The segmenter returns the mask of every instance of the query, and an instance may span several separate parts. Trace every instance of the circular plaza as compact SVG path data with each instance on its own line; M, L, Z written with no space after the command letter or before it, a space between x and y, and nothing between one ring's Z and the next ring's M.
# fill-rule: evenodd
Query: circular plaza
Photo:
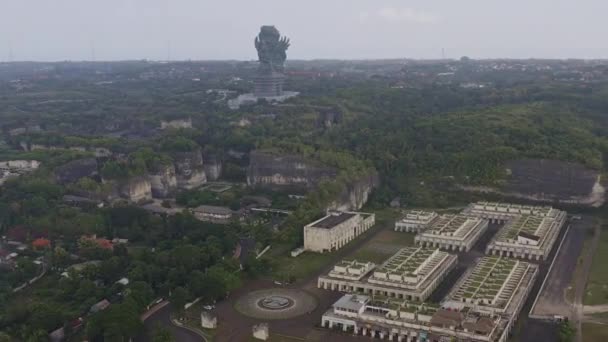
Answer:
M267 319L287 319L311 312L317 307L317 299L312 295L302 290L294 289L274 288L255 291L245 294L236 301L235 306L236 310L243 314L254 318Z

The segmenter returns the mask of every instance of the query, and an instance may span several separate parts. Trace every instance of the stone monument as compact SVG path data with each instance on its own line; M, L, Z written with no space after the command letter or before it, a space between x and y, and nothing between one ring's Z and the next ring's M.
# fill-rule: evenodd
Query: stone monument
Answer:
M254 41L258 56L259 64L257 75L254 81L255 85L254 95L261 98L270 97L277 97L283 95L283 85L285 77L283 73L284 69L284 63L286 59L286 51L290 44L289 39L281 36L278 30L273 26L262 26L258 35Z
M299 92L287 91L283 91L283 85L285 81L284 66L286 58L286 52L290 45L290 41L287 37L281 36L279 31L274 26L266 25L261 27L259 34L255 37L254 44L258 54L259 66L254 81L254 92L240 95L236 98L228 101L228 106L232 109L237 109L242 105L249 105L257 103L260 98L270 102L281 102L291 97L297 96Z
M269 327L268 323L261 323L257 325L254 325L252 329L253 337L256 339L260 340L264 340L264 341L268 339L270 335L269 334Z
M201 314L201 326L204 328L209 329L213 329L217 328L217 317L210 312L206 311L202 311Z

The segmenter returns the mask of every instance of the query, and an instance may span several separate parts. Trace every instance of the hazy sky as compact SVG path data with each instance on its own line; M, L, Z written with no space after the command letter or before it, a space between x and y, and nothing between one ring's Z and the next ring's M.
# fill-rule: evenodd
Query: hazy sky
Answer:
M567 58L608 58L608 0L295 0L0 0L0 60L60 60L90 60L94 55L96 60L137 59L167 59L170 50L170 59L256 59L253 40L262 24L273 24L293 41L287 57L294 59L332 58L439 58L443 47L447 57L457 58L464 55L476 58L510 57L515 58Z

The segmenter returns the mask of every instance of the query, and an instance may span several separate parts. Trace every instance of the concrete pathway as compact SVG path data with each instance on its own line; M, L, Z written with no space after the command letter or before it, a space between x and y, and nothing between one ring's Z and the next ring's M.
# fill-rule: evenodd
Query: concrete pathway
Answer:
M601 305L592 305L594 306L584 305L583 308L583 312L586 316L588 314L592 314L608 312L608 304L603 304Z

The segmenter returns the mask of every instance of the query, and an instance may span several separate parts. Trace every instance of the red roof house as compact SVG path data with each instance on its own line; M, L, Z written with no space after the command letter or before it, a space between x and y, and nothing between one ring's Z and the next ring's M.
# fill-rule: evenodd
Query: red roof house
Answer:
M45 238L37 238L32 242L32 246L36 249L40 249L49 248L51 244L51 241Z

